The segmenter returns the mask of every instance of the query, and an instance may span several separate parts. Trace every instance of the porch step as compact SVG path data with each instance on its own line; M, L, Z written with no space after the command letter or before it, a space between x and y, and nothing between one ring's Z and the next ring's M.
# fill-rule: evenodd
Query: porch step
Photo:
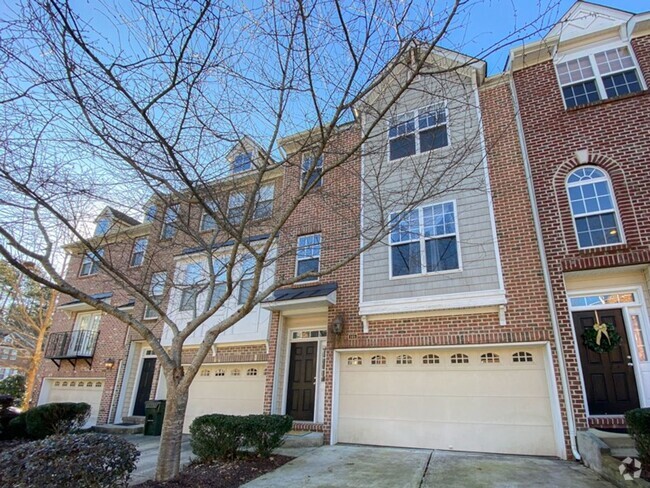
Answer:
M126 423L122 424L108 424L98 425L93 427L93 431L101 433L104 433L116 435L132 435L143 434L144 430L144 425L140 424L133 424Z
M129 416L127 417L123 417L123 423L128 424L140 424L144 425L145 423L145 417L143 416Z
M590 430L603 442L605 443L610 450L610 455L616 457L638 457L638 453L636 449L634 440L627 434L613 433L595 429Z
M284 440L283 448L294 448L317 447L323 446L324 440L324 434L320 432L296 431L294 430L285 435Z

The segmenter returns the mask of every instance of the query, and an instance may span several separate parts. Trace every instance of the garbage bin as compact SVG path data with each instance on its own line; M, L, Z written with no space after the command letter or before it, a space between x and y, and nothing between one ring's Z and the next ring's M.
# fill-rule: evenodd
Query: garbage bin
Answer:
M145 418L144 435L155 436L161 435L165 409L166 400L153 400L145 402Z

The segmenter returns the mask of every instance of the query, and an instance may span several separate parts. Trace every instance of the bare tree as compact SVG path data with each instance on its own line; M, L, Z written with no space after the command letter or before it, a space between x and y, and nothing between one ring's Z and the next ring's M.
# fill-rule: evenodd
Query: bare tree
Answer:
M437 96L474 100L467 94L445 93L436 79L464 78L476 59L448 56L441 62L439 45L469 20L474 2L463 0L419 4L386 0L261 3L254 7L220 1L142 0L129 4L101 2L96 10L83 11L62 0L28 2L3 24L0 42L2 130L0 184L0 253L7 262L35 281L120 319L150 344L167 378L167 404L156 476L160 481L175 476L179 469L181 436L190 385L218 336L239 321L277 289L310 277L328 276L386 237L394 223L390 212L410 210L423 201L458 188L481 188L477 170L484 161L467 162L467 156L481 143L476 127L467 127L463 142L449 154L376 166L363 175L358 168L360 155L386 152L387 121L401 96L409 89L437 92ZM125 270L124 260L137 238L126 227L91 237L87 231L89 214L101 204L139 210L146 202L159 208L149 216L156 231L207 259L194 276L166 275L163 282L196 303L191 317L176 315L166 298L151 292L158 270L174 267L164 240L148 252L145 265L136 274ZM352 222L362 244L330 266L287 278L271 272L281 255L278 244L308 194ZM61 240L72 255L99 267L108 287L122 290L160 319L153 323L92 296L72 277L62 272ZM352 170L376 210L371 217L374 224L362 229L358 217L350 214L350 199L360 195L336 195L324 188L313 197L319 179L341 168ZM295 194L274 196L282 203L266 214L265 186L286 168L301 164L305 180ZM482 56L536 32L556 3L544 2L535 21L512 29L511 34L477 54ZM198 350L188 366L182 366L183 344L206 323ZM256 145L252 161L231 161L232 145ZM390 191L377 191L384 179L407 172L416 175ZM224 304L243 285L249 291L237 308L223 313ZM302 132L289 155L281 149L280 136ZM213 223L218 232L196 233L196 215ZM232 164L247 164L244 177L231 177ZM338 139L344 131L354 131L354 142L341 146ZM43 275L24 265L26 260L38 263ZM169 333L169 343L161 342L160 325ZM292 155L311 152L308 164ZM296 253L295 245L282 246L282 253ZM236 193L237 206L227 202Z

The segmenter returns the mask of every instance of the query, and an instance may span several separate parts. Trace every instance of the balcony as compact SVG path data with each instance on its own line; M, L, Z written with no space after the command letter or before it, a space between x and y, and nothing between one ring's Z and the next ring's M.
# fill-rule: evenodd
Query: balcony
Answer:
M78 360L83 360L92 368L92 361L99 332L90 330L75 330L68 332L50 333L45 350L45 358L52 360L59 369L64 360L69 361L75 369Z

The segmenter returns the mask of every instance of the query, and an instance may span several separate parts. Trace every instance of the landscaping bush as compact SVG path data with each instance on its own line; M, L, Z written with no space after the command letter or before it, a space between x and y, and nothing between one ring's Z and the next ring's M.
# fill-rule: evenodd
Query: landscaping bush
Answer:
M14 406L20 406L25 392L25 377L21 375L12 375L0 381L0 395L9 395L13 397L14 401Z
M95 488L114 487L126 487L131 473L135 468L139 453L134 445L120 437L103 434L84 433L59 436L51 436L44 440L29 442L8 450L0 455L0 478L4 486L21 487L41 486L46 487L91 487Z
M642 465L646 466L650 466L650 408L639 408L625 412L625 416L628 432L634 440Z
M269 457L273 450L281 446L284 442L284 435L291 430L293 421L291 417L287 415L249 415L246 420L245 444L254 449L257 454L263 457Z
M53 403L41 405L33 408L25 412L26 433L29 438L36 439L42 439L51 435L60 435L69 433L81 428L87 421L90 415L90 405L82 402L80 403L65 402L63 403Z
M10 395L0 394L0 439L4 439L8 438L8 433L7 428L10 421L17 417L19 413L14 406L14 397Z
M16 417L10 420L3 432L3 439L8 439L27 438L26 413L21 413Z
M190 427L192 452L203 462L208 462L218 459L230 460L236 457L238 451L248 447L253 448L258 455L268 457L274 449L282 444L284 435L292 428L292 418L288 416L274 415L258 415L240 416L216 414L211 414L198 417L193 421Z

